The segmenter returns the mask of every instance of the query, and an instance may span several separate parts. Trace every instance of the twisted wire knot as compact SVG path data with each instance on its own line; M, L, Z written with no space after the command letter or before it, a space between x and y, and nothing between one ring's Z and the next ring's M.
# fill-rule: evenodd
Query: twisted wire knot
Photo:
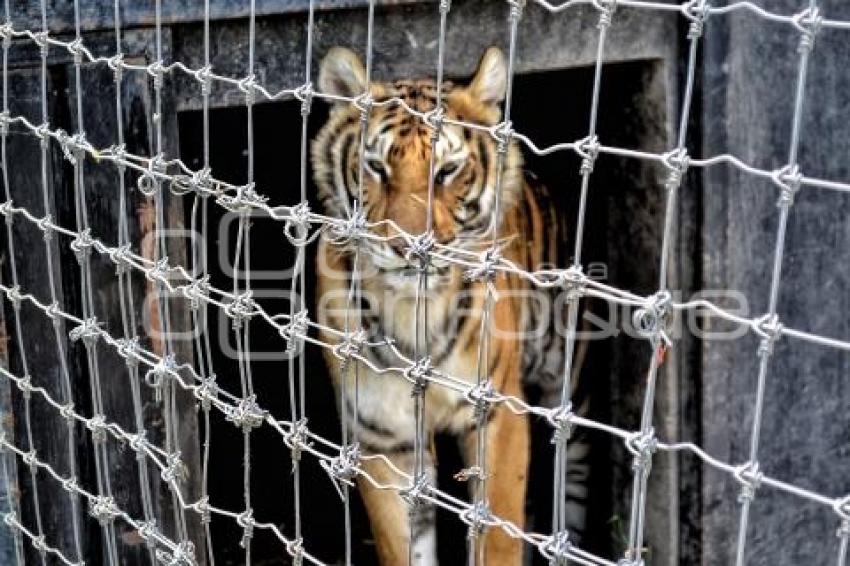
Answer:
M340 369L340 373L346 373L348 365L352 359L356 357L360 352L367 339L366 332L361 328L353 332L346 332L341 342L334 347L333 352L337 358L341 360Z
M749 462L735 468L733 474L735 478L741 485L741 491L737 500L742 504L753 500L755 496L756 491L759 487L763 478L763 474L760 470L757 462Z
M26 400L31 399L31 395L33 391L32 381L32 377L28 374L24 374L17 382L17 386Z
M146 372L145 379L146 384L157 391L158 396L160 392L165 378L170 376L176 373L177 365L173 354L168 354L160 359L151 369Z
M5 223L9 226L12 226L14 223L14 216L15 212L12 200L10 199L0 204L0 215L4 216Z
M687 35L688 39L693 40L700 38L704 32L704 26L706 21L710 15L710 7L705 0L693 0L682 6L682 13L690 22L688 33Z
M153 87L158 90L162 88L164 84L164 75L166 70L162 60L158 60L149 64L146 68L147 73L153 78Z
M206 303L209 297L209 284L210 276L207 274L200 277L193 279L191 283L182 287L181 292L184 297L189 300L191 310L198 310L202 302Z
M781 189L780 197L776 206L783 207L793 205L795 195L800 189L803 175L797 165L786 165L786 166L771 173L771 180Z
M368 121L368 117L374 104L374 100L372 96L371 92L366 92L360 95L359 95L352 100L352 104L360 111L360 118L362 124Z
M73 496L78 496L79 487L77 478L73 476L63 479L61 483L63 490L64 490Z
M538 548L544 556L553 560L567 559L572 551L572 545L567 531L559 531L541 542Z
M129 243L110 249L108 256L110 260L116 267L116 274L121 275L125 273L130 266L131 247Z
M145 276L150 282L168 284L168 274L170 270L169 259L167 256L163 256L155 262L153 266L145 271Z
M37 536L32 539L31 543L33 547L42 557L42 558L46 556L48 549L46 542L45 534L40 534L42 535Z
M196 564L195 557L195 545L190 541L182 541L176 545L176 546L170 555L166 557L164 563L168 566L190 566Z
M129 445L131 449L138 454L142 454L148 449L149 445L147 439L147 435L146 431L142 430L135 434L130 436Z
M211 94L212 82L212 69L211 65L206 65L196 70L193 74L194 78L200 83L202 96L207 97Z
M0 25L0 38L2 38L3 48L8 49L11 45L12 38L14 34L14 29L11 22L7 21Z
M801 33L800 41L798 47L798 52L802 55L808 53L813 49L816 37L820 30L823 20L819 10L816 6L805 9L792 17L792 23Z
M231 422L246 433L255 428L259 428L265 420L268 413L259 406L256 401L256 395L251 395L240 400L239 404L235 407L231 406L225 409L225 420Z
M64 158L70 163L75 166L77 163L77 159L71 146L70 136L64 130L60 128L55 133L58 142L63 153Z
M243 548L246 548L253 537L253 531L256 523L253 517L253 510L249 507L237 516L237 523L243 530L243 535L239 545Z
M90 317L74 328L69 333L69 337L72 342L75 342L81 339L86 347L91 347L98 339L101 336L103 323L98 321L95 317Z
M7 110L3 110L0 114L0 135L5 137L9 134L10 130L10 125L12 121L10 112Z
M21 293L21 289L19 285L14 285L6 291L6 295L8 299L12 305L14 310L19 311L23 300L23 296Z
M410 243L408 248L405 253L405 258L408 262L413 263L414 259L418 260L422 269L426 267L430 260L430 254L436 243L433 233L429 231L415 236Z
M200 516L200 520L202 525L207 525L211 523L211 509L209 503L209 496L205 495L195 503L192 505L192 509L197 512Z
M309 314L306 308L293 313L289 322L279 329L279 333L286 342L286 353L293 353L296 349L301 339L307 335L309 322Z
M219 387L217 386L215 374L211 374L203 379L201 385L196 388L196 397L200 400L202 409L206 412L210 410L214 401L218 399Z
M617 7L617 0L591 0L592 5L600 12L600 16L597 28L601 31L607 28L611 25L613 16Z
M668 191L674 190L680 186L683 177L689 166L689 156L686 148L679 148L666 153L662 157L663 162L668 171L668 175L664 185Z
M329 460L320 460L320 465L328 475L341 499L345 499L340 484L341 483L349 486L353 485L352 480L357 476L361 454L359 444L355 442L341 447L339 455Z
M262 208L269 198L262 196L255 192L254 187L254 182L247 185L237 187L235 196L221 195L216 199L217 203L231 212L245 213L253 209Z
M225 314L232 320L232 325L234 329L241 328L243 321L250 318L256 314L254 310L255 305L252 296L252 291L247 290L235 296L229 304L224 307Z
M67 50L72 56L73 65L78 66L82 64L82 58L84 51L83 43L82 42L82 38L77 37L65 46Z
M646 432L642 431L631 434L625 441L625 445L628 451L632 454L633 458L632 469L639 473L648 474L651 466L652 455L657 451L658 443L655 433L654 428L650 427Z
M74 422L76 414L75 409L74 403L70 401L60 407L59 411L60 415L70 426Z
M86 427L91 433L92 441L97 444L105 442L107 434L106 433L108 427L105 416L102 414L96 414L86 421Z
M47 30L43 30L43 31L32 34L32 38L34 43L39 47L40 54L42 59L46 59L48 55L49 51L49 34Z
M567 300L574 301L584 295L585 288L587 280L580 265L571 265L568 269L561 271L558 275L558 283L564 287L566 291Z
M507 0L510 7L510 14L509 16L511 20L518 20L522 17L522 13L525 7L526 0Z
M124 67L124 55L120 52L107 59L107 67L113 71L113 79L116 84L120 84L122 80Z
M101 525L106 526L121 514L112 497L104 496L97 496L90 501L89 514L98 521Z
M491 380L487 379L464 391L464 397L474 408L474 418L481 423L492 405L500 399L500 397L494 387Z
M439 7L438 9L441 14L446 14L450 11L451 7L451 0L440 0Z
M238 88L245 96L246 105L253 105L256 100L257 87L258 83L254 74L250 74L238 81L237 86Z
M777 314L770 315L766 314L756 320L754 324L756 329L762 336L758 349L758 356L769 356L773 354L775 344L781 336L784 327L779 321Z
M137 180L137 188L145 197L153 197L159 188L158 176L164 173L166 169L163 153L159 153L150 158L149 157L147 170L142 173Z
M44 241L48 242L52 240L54 235L55 226L52 219L52 215L46 214L45 216L39 219L36 223L39 230L42 231Z
M359 204L355 201L353 207L348 213L348 218L331 224L331 231L333 236L329 241L336 245L345 245L359 242L362 238L367 229L367 223L364 211L360 208Z
M839 531L839 536L850 536L850 495L849 495L837 500L833 504L833 509L842 521L842 528L844 529L843 533Z
M514 130L512 128L512 122L508 121L504 121L489 128L490 135L497 141L497 153L504 154L507 152L508 148L514 134Z
M147 544L151 548L155 548L156 544L156 539L159 534L155 520L152 519L141 523L138 530L139 535Z
M62 314L59 308L58 302L54 301L44 310L45 314L53 323L54 327L58 327L61 323L62 319Z
M415 396L421 395L427 387L429 381L428 379L432 370L431 359L426 356L414 362L405 369L403 373L404 377L413 384L412 395Z
M292 207L290 214L284 222L284 233L292 245L298 247L303 247L309 243L309 232L311 224L311 212L308 202L302 202Z
M122 178L126 169L127 153L125 144L114 144L102 153L110 153L114 158L114 162Z
M492 281L496 273L496 266L501 262L502 258L500 250L494 246L483 251L480 255L478 265L468 270L464 273L464 277L470 281Z
M551 441L552 444L558 444L566 441L572 436L573 422L575 415L572 409L572 404L568 402L565 405L552 408L546 414L547 419L554 429L553 435Z
M660 338L669 343L669 339L666 335L666 328L668 321L669 315L672 309L672 296L669 291L663 290L656 293L647 299L644 307L636 308L632 316L632 322L637 334L646 339L657 340Z
M303 546L303 538L300 537L285 543L287 553L293 558L293 566L300 566L303 562L304 547Z
M432 130L432 140L436 139L441 133L445 117L445 110L441 105L440 107L436 107L426 112L423 116L423 120Z
M410 485L405 488L399 490L399 494L408 506L412 508L417 508L423 504L423 496L430 492L431 487L425 474L420 474L413 479Z
M70 248L75 254L78 263L83 264L90 257L91 249L95 243L91 235L91 229L87 227L75 235L70 244Z
M303 417L292 423L290 431L283 433L283 440L286 446L290 448L293 470L297 463L300 459L303 448L309 446L308 439L307 419Z
M117 349L118 353L125 361L129 368L137 366L140 359L140 348L137 336L132 338L117 340Z
M25 465L30 468L31 472L35 473L38 467L39 462L37 458L37 452L34 448L31 451L27 452L22 455L22 460Z
M312 82L308 81L296 88L294 92L295 98L301 101L301 114L303 118L309 115L311 111L314 94L313 86Z
M579 140L575 145L575 151L582 159L580 169L580 174L584 176L591 174L594 169L595 163L598 157L600 148L600 144L596 135L592 135Z
M467 537L471 539L479 537L489 525L493 523L493 516L486 501L478 501L463 511L460 515L461 520L469 526Z
M181 458L181 453L180 450L167 454L167 466L162 469L160 475L163 481L173 486L173 482L181 482L186 479L187 469Z

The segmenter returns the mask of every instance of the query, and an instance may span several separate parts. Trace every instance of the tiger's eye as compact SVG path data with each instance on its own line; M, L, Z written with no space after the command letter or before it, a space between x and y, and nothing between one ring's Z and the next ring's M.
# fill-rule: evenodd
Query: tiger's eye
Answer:
M445 183L446 179L456 171L459 167L457 163L448 163L440 168L440 169L435 176L435 182L441 185Z

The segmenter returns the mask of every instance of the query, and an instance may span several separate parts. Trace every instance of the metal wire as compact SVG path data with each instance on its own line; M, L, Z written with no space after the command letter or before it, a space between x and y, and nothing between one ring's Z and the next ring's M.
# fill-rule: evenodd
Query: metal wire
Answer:
M81 564L81 527L76 506L81 496L102 526L109 564L119 563L114 521L120 520L147 541L151 563L196 564L188 533L185 511L197 513L204 525L206 562L215 563L209 525L212 515L231 520L241 528L246 565L251 563L251 540L256 529L271 531L295 562L322 563L305 549L300 461L304 454L316 459L340 486L345 516L345 563L351 564L350 480L355 477L375 488L404 494L412 509L421 502L452 512L470 530L470 564L483 563L477 538L486 529L501 529L555 564L615 565L615 561L586 552L569 542L566 511L567 437L573 426L603 432L621 441L633 457L633 484L627 550L617 565L642 566L648 477L654 457L686 453L742 485L736 564L745 564L750 504L758 488L770 488L833 510L838 521L838 566L845 565L850 543L850 499L844 494L824 495L764 474L757 461L768 366L774 342L782 337L849 351L850 339L829 337L783 326L776 317L787 221L794 195L803 188L850 192L850 182L805 176L798 168L798 154L807 70L817 32L822 28L850 29L850 22L823 19L814 0L798 15L775 14L746 1L713 7L704 0L673 4L635 0L572 0L559 4L534 0L537 7L555 14L579 5L592 5L598 13L598 43L587 138L542 148L511 127L512 81L523 1L509 0L509 80L502 123L489 127L446 119L440 114L449 0L439 2L437 108L432 112L415 111L398 98L378 103L371 99L375 1L368 5L365 93L349 98L314 91L312 83L314 8L311 0L307 24L304 84L272 93L255 80L256 5L250 0L248 73L237 79L213 73L210 56L210 2L204 0L204 66L197 70L162 58L161 0L155 2L155 60L142 65L123 59L119 0L114 0L115 55L95 56L84 44L75 0L75 38L68 42L48 35L46 1L41 2L42 30L15 29L6 0L3 38L3 110L0 116L0 145L5 195L0 211L6 221L12 282L0 290L12 304L22 375L0 367L0 372L24 397L25 448L0 435L0 448L29 468L35 529L23 524L20 510L14 508L3 520L15 535L18 560L24 559L20 541L27 539L46 565L48 555L67 565ZM431 129L433 149L446 122L485 131L505 149L512 138L539 156L567 150L581 157L581 189L572 266L528 272L491 252L487 257L437 243L422 245L433 229L434 151L431 155L426 233L410 235L388 221L369 223L358 217L363 202L364 144L371 109L378 105L397 105ZM565 376L560 406L548 409L495 390L489 380L490 313L495 300L489 288L481 320L479 361L474 376L450 375L428 366L427 264L439 257L461 268L518 276L537 288L564 287L569 291ZM759 169L729 154L693 159L686 147L699 43L707 17L737 12L792 26L801 33L797 86L787 165L775 171ZM754 177L769 179L780 189L779 218L767 314L745 319L707 300L676 302L669 293L668 269L678 190L688 169L729 166ZM695 312L740 325L761 339L757 390L749 459L739 464L723 462L692 443L664 442L652 427L656 385L667 349L672 345L666 323L675 311ZM675 147L663 155L604 145L597 140L597 122L606 39L616 8L679 13L689 23L687 71ZM347 348L360 333L360 264L368 250L357 246L349 293L349 311L343 331L311 321L304 302L306 247L324 232L346 233L354 242L399 239L422 250L413 358L398 350L391 338ZM581 255L591 177L597 157L602 154L660 163L667 171L658 289L648 297L602 284L582 274ZM591 296L629 308L651 351L639 430L629 431L574 415L569 400L579 300ZM489 511L486 490L486 412L501 404L515 414L541 416L551 425L556 439L552 533L531 533ZM353 104L361 111L362 128L357 202L346 219L312 213L307 206L308 123L314 98ZM476 489L471 503L459 500L427 482L424 389L433 385L457 392L476 409L478 437ZM374 373L410 382L414 394L415 462L412 471L400 470L383 454L359 454L357 420L359 372L362 365ZM300 203L273 207L255 185L254 106L259 100L298 99L301 103ZM210 202L239 216L233 290L219 289L209 283L206 244L193 252L190 269L169 263L165 238L165 198L192 197L191 224L205 243ZM269 426L289 450L293 466L294 534L288 538L276 525L255 519L251 503L251 430ZM250 217L255 214L283 223L286 237L296 249L289 313L270 313L253 301L250 277ZM309 430L306 412L304 355L297 355L308 345L326 349L344 365L341 393L347 399L349 370L353 376L354 415L350 429L347 403L342 402L342 444L333 443ZM210 168L210 94L214 84L239 88L244 93L247 112L248 174L245 186L216 180ZM180 72L198 80L203 101L203 167L197 171L164 152L162 96L166 78ZM209 504L210 413L216 411L243 431L243 510L231 511ZM275 418L256 398L251 375L250 324L265 323L280 335L288 354L289 420ZM82 66L107 65L115 75L117 144L96 149L85 139ZM12 128L37 137L41 143L43 210L41 215L11 202L6 145ZM19 321L23 303L52 320L62 372L62 390L57 393L33 385ZM13 40L35 43L41 50L41 125L9 112L8 52ZM135 155L124 148L122 82L125 71L152 77L154 98L152 156ZM116 166L120 224L116 246L99 238L86 213L85 160L91 158ZM205 414L200 499L188 502L183 491L176 401L178 390L194 396ZM51 47L67 50L74 58L77 132L72 136L49 125L46 54ZM12 222L26 222L44 233L51 296L46 300L28 293L17 277ZM98 364L99 345L121 357L127 365L134 410L134 433L105 418ZM65 475L38 457L31 428L30 399L35 394L69 424L69 471ZM52 547L42 522L38 490L39 473L58 481L74 506L74 550ZM210 307L226 314L233 323L241 383L238 395L218 387L206 324ZM113 500L107 441L129 446L137 455L143 521L132 518ZM154 201L157 231L154 257L149 259L131 251L126 173L139 175L139 189ZM65 227L55 222L48 192L47 153L53 143L74 167L75 227ZM89 260L93 252L116 266L123 328L107 330L96 318ZM67 313L58 301L53 261L59 245L69 245L80 261L82 316ZM92 416L84 416L73 408L64 327L71 339L84 342L92 388ZM160 327L149 351L139 344L131 276L143 277L156 287ZM188 299L195 327L194 360L179 360L171 338L170 300ZM140 366L162 398L166 438L162 448L148 441L143 416ZM78 485L73 447L76 424L89 433L95 447L96 486L93 493ZM171 492L175 529L171 538L157 528L149 465ZM395 473L399 483L380 483L361 467L367 460L380 460ZM369 349L388 352L395 365L379 368L371 360ZM13 494L11 459L2 458L7 493ZM498 192L491 230L497 235L501 204ZM314 337L315 329L339 340L334 345ZM390 226L393 236L380 236L375 229ZM499 151L499 180L506 153Z

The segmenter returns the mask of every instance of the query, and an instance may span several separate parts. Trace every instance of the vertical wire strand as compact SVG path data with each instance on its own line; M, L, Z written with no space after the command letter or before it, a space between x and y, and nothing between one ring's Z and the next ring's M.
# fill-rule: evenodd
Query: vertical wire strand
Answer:
M8 171L7 146L10 127L8 121L10 115L9 104L9 50L11 46L11 36L4 35L2 44L3 58L3 106L2 115L4 119L0 131L0 161L2 161L2 178L6 202L12 202ZM23 374L28 380L30 377L28 357L24 342L21 319L21 300L13 300L12 304L16 338ZM19 290L19 284L13 223L10 216L5 218L9 263L13 288ZM44 536L38 485L35 470L31 465L29 469L30 475L32 503L38 536ZM27 444L30 451L35 451L31 422L31 403L29 394L24 394L24 412L23 419ZM4 0L4 14L5 24L11 28L12 23L10 8L10 0ZM21 558L20 562L23 566L23 546L18 535L17 545ZM43 566L47 563L43 554L40 559ZM69 438L69 448L73 440Z
M82 318L86 321L95 321L94 294L92 287L92 278L90 249L84 238L90 231L88 219L84 167L85 154L80 150L75 148L66 154L72 161L74 177L73 181L76 228L79 233L76 252L80 275L80 296L82 308ZM105 410L100 375L96 337L84 333L80 335L85 350L90 382L92 409L96 416L104 416ZM99 494L111 500L113 496L110 475L110 467L105 435L93 432L92 437L95 459L96 474ZM85 124L83 112L81 54L76 51L73 56L77 134L79 141L85 140ZM118 564L118 556L114 522L110 520L101 520L101 524L108 562L113 565ZM74 0L74 15L75 41L81 45L82 40L80 26L79 0ZM69 428L75 426L69 418L68 424Z
M433 112L434 120L432 134L430 140L429 169L425 232L418 237L433 241L433 208L435 184L435 173L438 145L442 132L443 100L443 83L447 19L451 6L451 0L441 0L438 7L439 13L438 56L436 82L436 100ZM428 307L429 299L427 295L430 260L427 249L423 249L421 253L414 309L414 360L418 361L428 353L429 339ZM424 485L428 482L424 451L428 433L425 424L425 406L426 402L425 387L416 382L413 386L414 433L414 462L411 488ZM413 564L414 553L413 542L419 538L419 533L414 531L420 523L415 517L421 502L414 498L410 498L408 523L409 527L408 564Z
M126 264L120 262L115 265L118 279L119 301L124 339L127 344L138 344L138 331L132 285L132 275ZM118 147L121 151L125 148L122 77L122 68L119 63L123 60L120 9L120 0L114 0L114 30L116 46L114 69L116 124ZM146 434L141 396L141 386L138 361L128 356L124 358L127 367L131 393L136 433L140 438L144 438ZM126 168L121 162L116 162L117 168L119 200L118 211L118 238L119 248L130 249L126 178ZM155 519L147 459L141 451L137 457L137 467L142 511L146 523L153 526ZM155 546L148 543L148 557L152 565L156 563Z
M47 79L48 72L47 61L49 50L46 0L41 0L40 5L41 29L41 42L40 46L41 62L40 78L41 82L40 96L42 125L46 129L49 121ZM67 361L62 321L56 317L52 318L57 355L59 359L63 398L66 403L71 403L73 399L70 381L70 374ZM52 217L52 206L49 194L48 161L49 138L44 133L40 140L40 151L42 202L45 215ZM58 306L58 290L55 274L53 236L50 232L45 232L44 244L47 266L51 303ZM69 421L67 425L69 468L72 477L76 477L77 469L74 435L74 425ZM82 556L79 520L76 512L73 512L74 545L78 556ZM37 530L39 537L43 536L43 528L40 511L36 509ZM79 500L75 495L69 495L73 511L78 510ZM34 451L31 427L27 426L28 439L30 448ZM35 481L35 470L31 468L34 493L38 497ZM26 404L27 419L28 424L30 419L29 399ZM97 474L100 484L102 467ZM46 560L42 552L42 563ZM97 459L97 449L95 453Z
M582 269L582 256L587 203L591 176L598 151L597 130L598 112L602 81L602 72L607 35L612 20L615 4L610 1L599 5L598 35L587 137L580 169L581 181L579 203L576 223L572 269L579 271ZM555 537L568 541L567 493L569 423L567 419L561 421L553 439L555 447L553 478L552 529ZM558 408L562 417L567 417L573 411L571 402L573 363L579 309L580 289L569 288L568 293L567 316L567 334L565 343L561 398ZM566 565L565 556L556 555L551 564Z
M345 361L340 382L342 454L349 462L353 456L359 455L358 433L360 361L355 357ZM369 0L367 16L367 34L365 79L364 92L361 98L361 123L358 152L358 176L357 199L350 214L355 215L364 212L365 145L368 134L371 108L371 88L373 61L373 47L375 0ZM362 332L361 305L362 288L360 283L361 273L361 247L359 239L355 239L349 290L344 325L345 336L348 341ZM351 499L350 488L347 482L342 482L341 490L343 498L344 518L344 553L346 566L352 565L352 542ZM349 416L349 372L353 373L353 390L354 405Z
M667 322L666 305L657 304L648 316L652 317L652 331L647 337L651 346L651 354L640 424L640 445L632 447L634 452L632 497L630 514L629 545L626 551L626 558L637 564L641 562L644 537L647 484L651 468L652 452L654 448L653 410L658 373L667 349L665 329ZM675 149L670 155L669 172L665 183L666 199L659 270L659 285L656 297L665 303L669 297L668 284L668 267L676 210L676 198L687 164L686 140L691 108L699 42L702 35L705 16L705 0L701 0L695 7L693 19L688 29L689 46L686 79Z
M488 472L487 457L487 425L489 408L485 396L491 385L492 315L497 301L494 282L491 278L485 282L485 295L483 300L476 366L476 389L482 397L477 401L474 412L476 423L476 454L473 516L468 531L468 542L467 561L470 566L486 564L485 548L481 536L484 521L490 517L487 481ZM509 40L507 70L507 78L502 125L498 140L493 212L489 228L491 243L489 253L491 257L497 257L499 242L499 234L502 218L502 191L505 166L511 146L511 116L519 25L525 5L524 0L509 0Z
M748 462L746 468L741 474L742 485L735 566L745 566L747 535L750 511L759 477L758 454L769 362L772 355L774 342L778 335L779 326L777 309L787 231L787 225L795 192L799 189L798 155L805 99L808 65L820 19L816 0L808 0L808 22L804 22L798 47L799 59L793 112L786 170L791 177L787 185L783 186L778 205L780 211L777 228L769 293L767 313L764 318L768 336L763 338L758 349L759 366Z
M211 422L210 418L211 402L215 389L215 375L208 331L208 302L197 300L192 303L193 330L198 365L205 382L207 397L200 403L203 414L204 435L202 445L201 497L206 506L201 515L205 551L208 564L214 566L215 562L211 531L211 517L209 511L209 469L211 445ZM209 76L211 72L210 17L210 0L204 0L204 20L203 24L204 46L204 73L201 77L203 166L201 176L203 183L211 173L210 154L210 107L211 81ZM194 195L191 219L191 233L193 238L197 237L200 241L192 246L193 254L193 273L203 282L208 280L207 236L208 224L208 192L204 191ZM199 205L201 210L200 233L197 227L197 218Z
M293 332L287 347L288 352L289 402L295 440L291 450L294 536L296 552L294 563L298 566L303 562L302 552L303 544L301 496L300 438L297 433L306 425L305 361L304 342L303 338L297 339ZM312 106L312 61L314 22L314 0L309 0L306 36L304 78L304 96L301 106L300 175L300 206L307 208L309 136L308 135L309 119ZM290 321L294 326L296 314L296 301L299 313L306 313L305 295L306 291L306 246L308 239L309 224L299 227L298 240L293 240L296 250L295 264L292 273L292 282L290 298Z
M155 62L153 70L154 106L153 120L155 156L152 160L152 168L161 173L163 158L163 102L162 91L164 84L164 78L162 34L162 0L155 0ZM162 410L165 433L165 445L168 452L179 458L180 445L179 441L178 420L176 412L176 385L173 379L168 379L167 383L158 383L158 390L162 392ZM154 248L154 262L165 264L168 258L167 243L167 227L163 186L161 178L155 175L153 179L156 234ZM165 359L173 360L174 353L170 307L170 297L163 279L158 279L156 285L156 306L160 323L160 341ZM179 482L168 482L171 496L171 503L176 536L180 540L186 540L188 536L184 508L180 503Z

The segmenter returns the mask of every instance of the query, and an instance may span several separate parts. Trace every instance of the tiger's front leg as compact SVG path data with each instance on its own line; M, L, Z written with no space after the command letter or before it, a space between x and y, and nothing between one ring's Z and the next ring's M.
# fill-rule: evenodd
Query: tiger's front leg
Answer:
M527 415L516 415L502 403L492 409L492 417L486 428L486 453L487 495L490 511L496 516L511 522L522 529L524 524L527 476L529 459L529 424ZM481 557L476 563L491 566L519 566L522 562L522 540L510 537L502 528L489 527L475 552ZM462 439L465 462L468 467L477 464L477 429L473 428ZM507 390L507 394L516 394Z
M390 489L382 489L361 476L358 480L358 486L368 514L381 566L392 566L407 565L411 555L413 566L437 566L435 511L433 506L424 502L416 507L412 513L408 504L397 491ZM393 470L381 459L367 458L361 461L361 468L379 485L403 485L408 481ZM411 448L385 454L387 458L398 468L410 472L413 468L413 453ZM433 483L434 473L432 461L427 460L427 472ZM412 554L409 551L412 543Z

